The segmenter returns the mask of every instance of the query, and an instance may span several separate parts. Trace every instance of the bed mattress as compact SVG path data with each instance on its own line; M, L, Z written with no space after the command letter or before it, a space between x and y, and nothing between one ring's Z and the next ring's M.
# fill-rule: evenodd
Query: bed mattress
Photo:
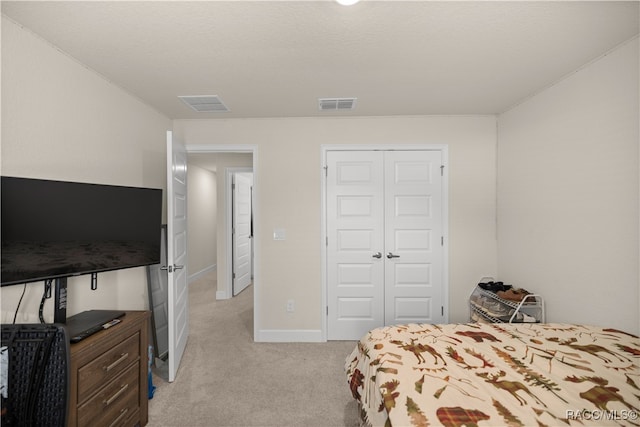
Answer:
M637 337L615 329L569 324L492 324L471 323L442 325L410 324L384 327L372 330L363 337L346 360L347 382L353 396L359 403L362 424L373 426L472 426L640 425L640 341Z

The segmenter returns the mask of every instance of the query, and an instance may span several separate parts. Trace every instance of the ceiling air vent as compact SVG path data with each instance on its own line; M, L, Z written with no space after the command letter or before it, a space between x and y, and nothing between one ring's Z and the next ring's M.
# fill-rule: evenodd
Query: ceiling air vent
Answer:
M222 101L217 95L203 95L201 96L178 96L182 101L190 107L197 112L226 112L230 111Z
M355 108L356 100L358 98L319 98L319 109L322 111L350 110L352 110Z

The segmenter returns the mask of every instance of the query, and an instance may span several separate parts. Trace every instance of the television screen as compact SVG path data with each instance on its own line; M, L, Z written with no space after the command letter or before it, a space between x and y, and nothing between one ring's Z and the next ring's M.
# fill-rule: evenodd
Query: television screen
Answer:
M1 181L1 286L10 285L160 263L160 244L162 213L162 190L157 189L93 184L10 177L2 176Z

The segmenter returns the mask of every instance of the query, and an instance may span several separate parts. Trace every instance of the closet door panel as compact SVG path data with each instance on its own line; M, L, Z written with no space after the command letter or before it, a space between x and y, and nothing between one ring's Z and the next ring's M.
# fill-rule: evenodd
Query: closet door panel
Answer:
M437 151L387 151L385 155L385 252L385 324L390 324L414 322L419 323L441 323L444 318L442 314L442 272L443 250L440 240L443 234L441 206L442 200L441 153Z
M327 338L331 340L357 340L369 330L385 325L414 322L425 323L440 323L444 322L443 307L443 274L444 250L442 244L443 229L442 158L442 151L327 151L326 217L327 221Z
M327 294L328 340L347 340L358 339L369 330L384 324L384 271L384 259L372 256L382 252L384 233L383 168L382 153L361 151L337 151L327 153L327 277L328 289Z

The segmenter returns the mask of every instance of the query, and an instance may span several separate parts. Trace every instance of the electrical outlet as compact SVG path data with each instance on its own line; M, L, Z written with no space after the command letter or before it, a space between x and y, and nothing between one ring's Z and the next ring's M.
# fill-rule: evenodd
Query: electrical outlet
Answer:
M294 300L291 299L287 301L286 307L286 311L290 313L294 312L295 308L295 305Z

